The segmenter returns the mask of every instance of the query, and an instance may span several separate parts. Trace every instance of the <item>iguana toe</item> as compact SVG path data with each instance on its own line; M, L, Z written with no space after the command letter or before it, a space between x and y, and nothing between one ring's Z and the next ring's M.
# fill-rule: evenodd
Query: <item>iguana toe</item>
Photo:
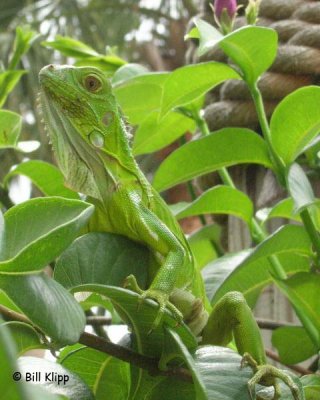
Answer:
M169 295L161 290L151 288L147 290L142 290L139 286L134 276L130 274L126 279L124 283L124 287L128 288L139 294L140 298L138 304L138 308L145 299L151 299L155 301L159 304L158 312L156 317L149 332L150 333L156 329L160 324L166 309L170 310L176 320L180 323L183 321L183 317L180 311L171 303L169 299Z
M254 399L255 397L255 386L259 383L266 386L274 386L274 395L273 400L277 400L280 399L280 387L276 381L276 377L284 382L289 388L295 400L301 400L300 392L298 386L294 382L290 376L286 373L271 365L266 364L264 365L258 365L249 353L245 353L241 363L241 368L245 365L249 365L254 371L254 375L248 382L248 390L251 398Z

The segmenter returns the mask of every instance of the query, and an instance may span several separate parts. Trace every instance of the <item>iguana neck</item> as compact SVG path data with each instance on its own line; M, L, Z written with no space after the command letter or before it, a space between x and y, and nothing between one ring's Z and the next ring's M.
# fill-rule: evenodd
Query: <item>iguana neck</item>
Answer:
M129 142L128 134L125 126L120 116L118 116L115 121L112 132L107 132L105 139L105 144L103 150L97 152L104 165L107 175L117 186L126 182L137 182L144 186L146 180L134 158L132 152Z

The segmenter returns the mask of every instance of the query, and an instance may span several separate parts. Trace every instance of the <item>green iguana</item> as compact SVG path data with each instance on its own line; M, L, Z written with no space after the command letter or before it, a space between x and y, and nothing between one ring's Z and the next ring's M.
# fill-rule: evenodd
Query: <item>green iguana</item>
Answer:
M155 300L159 305L159 311L153 327L158 325L166 308L170 309L176 319L180 322L184 319L179 309L181 293L189 292L192 305L188 318L190 327L199 327L197 334L204 326L202 344L227 345L234 337L240 354L244 355L244 361L251 365L256 373L249 383L250 394L256 382L275 387L275 398L278 398L278 387L275 377L280 378L289 386L295 399L299 399L298 389L290 377L274 367L267 364L263 345L259 329L245 300L241 293L231 292L227 294L210 310L211 306L206 298L201 277L194 265L192 254L187 241L180 227L164 201L149 183L139 168L132 154L125 125L109 81L100 70L92 67L77 67L48 65L40 71L41 99L43 113L58 164L65 178L67 186L86 195L96 208L95 218L90 222L89 230L115 233L123 235L148 247L153 257L148 273L150 286L145 290L140 289L133 275L128 277L126 284L141 295L141 300L148 298ZM211 314L207 324L207 310ZM201 304L205 304L206 312Z

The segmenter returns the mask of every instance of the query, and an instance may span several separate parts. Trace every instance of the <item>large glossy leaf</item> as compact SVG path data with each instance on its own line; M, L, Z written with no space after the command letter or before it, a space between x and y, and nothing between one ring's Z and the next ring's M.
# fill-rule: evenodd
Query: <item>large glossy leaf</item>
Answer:
M77 200L72 200L55 197L49 198L35 198L13 207L6 212L4 216L4 225L0 229L2 228L2 237L0 251L0 273L13 274L29 273L33 271L37 271L41 269L58 256L76 237L81 227L83 227L91 215L94 209L93 205Z
M21 130L22 122L22 117L16 113L6 110L0 110L0 149L10 147L16 147ZM0 86L1 88L1 81Z
M133 151L135 155L150 153L158 150L170 144L187 132L192 132L195 128L195 121L179 113L173 112L167 114L164 118L159 121L159 113L153 112L144 120L135 133L133 147Z
M295 212L300 212L307 207L315 203L315 199L312 187L304 171L298 164L294 163L289 170L287 179L289 192L294 202L295 206Z
M7 98L7 97L14 88L19 81L22 76L26 73L26 71L20 70L16 70L12 71L5 71L0 73L0 107L2 107L5 102Z
M189 103L195 100L223 81L230 79L239 79L239 75L230 67L228 65L216 62L206 62L208 63L203 63L185 66L177 69L170 74L164 83L160 117L161 119L171 110Z
M38 187L41 192L47 196L59 196L74 199L79 199L79 195L64 186L64 179L62 173L53 165L43 161L37 160L29 160L18 165L6 175L4 182L7 183L13 176L18 175L22 175L26 176Z
M7 326L0 321L0 366L1 370L0 379L0 387L1 399L12 400L65 400L65 397L51 394L33 385L24 383L21 379L22 377L16 362L16 353L14 344Z
M162 93L162 87L169 73L151 73L137 76L124 82L124 84L117 85L114 89L114 94L122 109L124 114L131 124L140 124L151 112L159 110Z
M282 200L273 207L259 210L256 215L259 220L263 223L267 222L269 219L276 218L283 218L292 220L297 221L301 221L299 214L295 214L294 211L294 203L292 199L293 198L287 198Z
M163 334L164 336L162 324L166 324L177 331L186 347L190 349L195 349L196 345L195 337L191 333L188 328L184 325L177 326L176 321L168 311L165 312L163 319L159 325L150 333L150 329L155 319L158 312L158 305L152 300L146 300L138 307L140 296L134 292L121 288L96 284L79 285L72 290L79 291L94 292L105 296L109 298L117 308L123 318L132 326L137 338L136 344L137 350L148 356L158 357L162 354Z
M302 273L296 274L287 280L276 280L277 286L283 291L290 301L314 345L319 350L320 348L320 318L318 310L320 309L320 299L319 295L320 279L319 275L312 273Z
M213 48L224 37L221 32L217 30L214 26L199 18L194 18L193 21L195 26L186 36L186 38L190 38L199 39L199 46L197 51L199 56L203 55Z
M194 31L192 37L198 36L200 40L199 52L203 54L215 46L219 46L233 61L240 69L244 80L250 85L253 85L257 80L272 64L275 58L277 50L277 33L272 29L263 27L249 26L243 27L223 36L213 27L208 24L204 21L196 18L194 22L198 31L196 36Z
M16 275L0 275L0 290L3 290L19 309L19 311L25 314L35 326L37 326L58 345L65 344L75 343L84 329L85 325L85 316L81 308L70 293L58 283L43 273L38 274Z
M44 46L52 48L62 53L63 55L76 58L82 58L96 56L100 55L96 51L89 46L80 41L71 38L66 36L56 35L55 40L47 42L40 43Z
M15 341L17 352L19 356L26 352L32 349L36 349L45 348L41 340L39 333L30 325L22 322L10 321L3 324L8 328L13 339Z
M219 300L224 294L230 291L235 290L242 292L250 304L254 304L257 294L263 287L272 282L272 267L267 257L276 254L280 262L287 274L292 274L299 271L306 271L309 267L309 262L308 258L311 254L311 245L309 237L303 227L292 225L286 225L270 236L250 253L243 252L234 256L228 256L221 258L210 264L202 271L204 275L209 299L212 299L212 304Z
M70 400L94 400L94 397L88 386L75 374L58 364L44 359L33 357L21 357L18 362L20 372L22 376L22 380L27 381L28 376L35 375L36 372L40 372L39 379L36 383L40 385L50 393L59 395L63 395Z
M310 338L303 327L289 327L282 327L275 330L272 335L272 345L277 349L282 363L289 365L297 364L309 358L315 354L317 350Z
M246 26L231 33L222 39L219 44L220 48L232 59L241 70L244 80L250 85L254 85L258 79L272 64L276 56L277 50L277 34L275 30L269 28L252 26Z
M216 346L202 346L196 352L195 357L195 364L206 388L208 395L208 399L231 400L251 400L249 393L247 384L252 375L252 371L250 367L240 368L242 356L230 349ZM273 395L273 388L261 389L261 386L257 386L256 391L260 399L271 399ZM281 387L281 399L286 400L294 400L290 391L282 382L279 382ZM290 374L299 389L301 400L305 400L302 390L302 385L299 379L295 376L291 375L289 371L281 371Z
M171 347L171 351L184 360L185 363L188 367L191 372L193 379L194 387L195 385L196 398L200 400L205 400L209 398L207 392L206 388L203 382L200 374L198 369L196 368L194 360L192 356L184 345L177 333L167 327L166 332L166 337L167 345Z
M95 395L95 400L104 400L107 393L109 397L115 400L120 400L127 399L128 397L130 386L130 365L118 359L116 359L106 354L87 347L82 347L71 351L59 360L62 365L82 378L84 382L88 385Z
M270 125L272 141L274 148L279 156L282 158L287 166L296 159L298 155L302 153L305 147L320 131L320 110L318 106L320 99L320 88L317 86L310 86L301 88L290 94L282 100L275 110L272 116Z
M135 275L139 284L142 288L146 287L148 276L149 254L148 250L144 247L122 236L109 233L89 233L74 241L70 247L65 251L57 261L54 273L54 278L64 286L70 288L83 284L94 283L118 286L122 286L126 277L131 274Z
M150 71L144 66L140 64L131 63L127 63L119 68L117 70L112 77L112 84L114 85L118 85L124 83L124 82L137 76L146 74Z
M250 398L247 386L248 381L252 376L252 371L248 368L240 369L241 360L241 356L230 349L216 346L201 346L196 352L195 357L195 366L205 386L208 395L208 399L231 400L249 400Z
M301 380L304 390L306 398L306 400L316 400L319 398L320 394L320 378L318 375L312 374L314 375L307 375L302 377Z
M160 166L155 175L154 180L154 185L157 190L163 190L202 175L228 166L246 163L254 163L262 165L269 168L272 166L264 140L251 130L242 128L225 128L200 139L189 142L178 149L169 155Z
M221 248L220 240L221 234L221 228L217 223L212 225L208 225L201 228L188 237L188 241L195 259L197 268L201 270L204 266L217 257L217 253L220 252Z
M189 204L175 216L180 219L190 216L208 214L229 214L241 218L250 225L253 214L253 205L250 199L242 192L236 189L225 186L219 185L210 189L205 192L193 202Z
M0 379L0 384L1 396L3 399L18 400L31 400L31 397L28 396L24 388L23 384L19 381L15 382L13 378L13 373L17 372L18 370L16 363L16 359L15 346L13 341L10 335L9 329L1 322L3 322L0 318L0 366L1 370Z

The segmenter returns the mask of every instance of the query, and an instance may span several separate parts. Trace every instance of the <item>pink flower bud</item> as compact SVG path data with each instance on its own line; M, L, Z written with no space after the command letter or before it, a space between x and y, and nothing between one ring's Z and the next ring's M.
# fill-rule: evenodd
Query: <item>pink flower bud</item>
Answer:
M227 12L230 18L232 19L235 15L237 11L237 1L235 0L215 0L214 5L214 11L217 18L219 20L224 9L226 9Z

